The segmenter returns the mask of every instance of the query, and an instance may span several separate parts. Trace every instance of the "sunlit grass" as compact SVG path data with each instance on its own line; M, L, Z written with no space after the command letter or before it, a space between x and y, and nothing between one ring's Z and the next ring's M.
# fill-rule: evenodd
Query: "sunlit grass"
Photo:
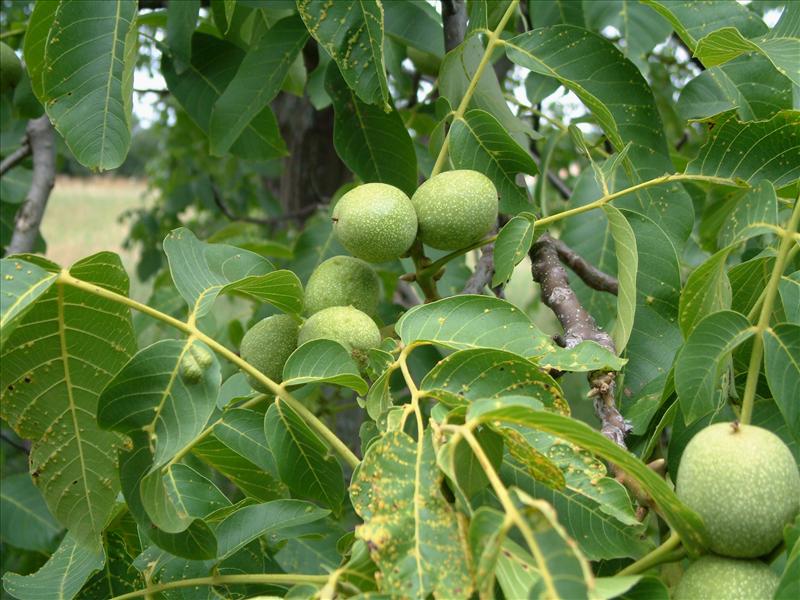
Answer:
M142 300L147 294L147 289L135 278L135 266L138 261L138 251L124 250L121 244L127 235L129 222L120 222L120 216L127 210L144 206L146 202L144 194L146 187L143 181L97 177L85 179L58 178L50 198L41 227L42 234L47 243L46 257L63 266L68 266L82 258L103 250L111 251L119 254L127 271L131 276L132 296Z

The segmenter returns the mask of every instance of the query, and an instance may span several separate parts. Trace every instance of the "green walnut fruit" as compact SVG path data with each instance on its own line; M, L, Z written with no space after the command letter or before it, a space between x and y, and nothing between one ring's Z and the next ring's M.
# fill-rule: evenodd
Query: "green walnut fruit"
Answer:
M282 378L283 368L288 358L298 345L298 335L299 327L296 321L289 315L276 315L265 318L257 323L245 333L241 341L240 352L241 357L273 381L280 382ZM263 392L270 391L260 382L248 374L248 380L254 389Z
M482 174L471 170L456 170L439 174L421 185L412 197L412 202L417 214L419 231L418 235L422 242L434 248L442 250L454 250L463 248L483 238L496 224L498 213L498 198L496 188L490 179Z
M740 560L710 555L706 555L697 560L688 567L674 591L673 600L771 600L777 588L779 579L765 563L755 560Z
M685 449L679 467L676 483L676 492L679 498L702 517L708 531L711 551L721 555L744 558L761 556L774 548L781 540L784 526L792 521L800 509L800 474L791 452L781 439L769 431L756 426L725 423L717 423L704 429L694 436Z
M333 306L351 306L369 315L376 314L380 297L380 287L378 275L370 265L361 259L347 256L335 256L325 261L314 270L307 283L305 293L305 307L308 315Z
M355 355L362 356L368 349L376 347L380 344L381 340L379 329L373 320L365 313L351 306L344 307L330 307L322 310L309 317L300 329L298 341L300 345L311 340L322 339L328 339L333 340L341 344Z
M20 60L12 48L3 42L0 42L0 93L3 93L16 87L22 76L22 66Z
M409 250L417 234L417 216L409 198L402 190L390 185L379 183L368 183L357 187L346 193L335 206L333 212L334 230L339 241L352 255L372 263L379 263L397 259Z

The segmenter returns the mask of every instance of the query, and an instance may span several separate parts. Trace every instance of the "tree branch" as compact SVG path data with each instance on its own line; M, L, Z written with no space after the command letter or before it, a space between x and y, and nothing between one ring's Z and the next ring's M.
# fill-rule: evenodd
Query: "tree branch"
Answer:
M33 158L33 171L31 185L23 205L17 214L14 229L11 240L7 248L7 255L32 252L38 237L39 229L46 205L55 180L55 138L52 125L46 115L29 121L27 127L27 137Z
M211 184L212 195L215 203L226 218L232 221L242 222L271 227L281 222L292 220L302 221L321 208L326 205L318 204L314 204L308 205L296 211L270 217L259 218L235 214L225 202L216 184Z
M566 270L561 263L555 240L547 234L543 234L533 246L529 254L531 259L533 279L540 284L543 303L552 309L565 331L557 342L568 349L583 341L591 340L612 351L617 352L610 336L599 328L593 318L584 308L571 288ZM622 447L625 447L625 436L630 430L630 426L621 415L615 405L615 372L596 371L589 374L588 378L591 388L590 395L594 400L595 411L601 422L601 430L604 435Z
M467 17L466 4L465 0L442 0L442 15L444 34L445 53L449 52L461 43L464 39L466 33Z
M590 287L596 290L618 295L618 280L614 277L598 269L587 261L560 239L550 238L551 243L554 247L562 263L568 266Z
M485 287L490 284L494 273L494 243L490 243L483 247L481 256L476 265L472 274L466 283L461 293L464 294L482 294Z
M16 166L31 154L31 147L28 140L27 135L23 139L19 148L10 154L0 162L0 176L4 175L4 174Z

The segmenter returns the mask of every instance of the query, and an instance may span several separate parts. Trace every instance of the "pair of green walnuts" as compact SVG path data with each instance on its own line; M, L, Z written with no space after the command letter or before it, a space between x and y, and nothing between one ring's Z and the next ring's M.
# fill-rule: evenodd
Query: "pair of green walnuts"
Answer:
M763 600L771 600L780 580L767 564L757 559L773 550L782 540L784 527L791 524L800 511L800 474L792 453L782 440L768 430L756 426L725 423L718 423L701 430L686 447L677 473L676 492L681 500L701 516L708 532L711 554L702 557L689 566L675 591L674 600Z
M457 170L439 174L421 185L411 198L395 186L379 183L363 184L344 194L335 206L333 212L334 231L339 241L354 256L336 256L325 261L317 267L308 280L305 291L305 311L309 316L301 326L291 315L276 315L263 319L245 333L239 352L244 359L273 381L280 382L285 363L295 349L306 342L317 339L333 339L351 352L358 362L364 363L367 350L381 344L381 334L374 320L380 299L380 284L377 272L367 263L380 263L395 260L407 254L416 239L436 249L453 250L465 247L483 238L495 225L498 212L497 190L489 178L475 171ZM257 379L248 377L252 386L263 393L268 391Z

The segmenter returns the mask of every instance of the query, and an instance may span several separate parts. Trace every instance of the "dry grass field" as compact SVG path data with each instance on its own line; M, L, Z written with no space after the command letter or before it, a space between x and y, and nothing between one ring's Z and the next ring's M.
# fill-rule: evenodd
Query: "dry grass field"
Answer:
M58 177L48 203L41 229L47 244L47 257L63 266L67 266L81 258L106 249L120 254L127 271L132 277L132 295L138 299L145 299L148 290L135 279L135 267L139 253L123 249L122 245L129 228L129 222L120 222L120 217L126 210L145 206L145 182L136 180L100 177L84 179Z

